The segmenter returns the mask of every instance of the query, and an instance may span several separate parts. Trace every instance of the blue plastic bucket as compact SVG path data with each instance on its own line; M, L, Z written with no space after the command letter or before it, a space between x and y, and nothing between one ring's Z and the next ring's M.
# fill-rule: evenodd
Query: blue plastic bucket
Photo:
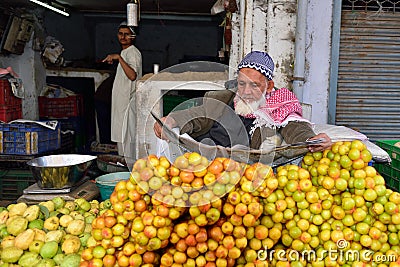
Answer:
M114 172L116 173L111 173L100 176L95 179L97 187L99 188L100 193L102 201L103 201L110 198L110 196L114 190L115 186L119 181L124 180L128 180L130 177L130 172Z

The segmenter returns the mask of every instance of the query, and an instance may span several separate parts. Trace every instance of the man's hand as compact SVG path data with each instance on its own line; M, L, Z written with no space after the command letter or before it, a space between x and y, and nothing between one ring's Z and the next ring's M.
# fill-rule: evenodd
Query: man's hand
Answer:
M162 139L167 140L166 136L163 134L163 130L161 125L157 122L155 122L153 127L155 135L159 138ZM160 120L166 125L172 129L173 128L177 126L176 122L175 121L172 117L166 116L168 117L162 117Z
M322 138L325 140L324 142L317 145L313 145L308 147L309 151L312 152L323 151L330 148L332 145L331 138L330 140L329 136L324 133L321 133L309 139L310 140L321 138Z
M116 60L116 61L119 60L120 56L119 54L108 54L110 55L106 55L108 56L101 61L103 62L107 62L109 64L113 64L113 61Z

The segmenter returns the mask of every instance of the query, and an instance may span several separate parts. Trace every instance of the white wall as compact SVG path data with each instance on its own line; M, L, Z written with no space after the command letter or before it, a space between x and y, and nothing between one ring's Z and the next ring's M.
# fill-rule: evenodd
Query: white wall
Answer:
M322 124L328 123L328 108L330 64L331 62L331 45L332 23L333 0L309 0L308 6L307 21L306 57L305 76L303 99L305 103L312 104L312 122Z
M25 92L25 97L22 102L22 115L24 119L36 120L39 118L38 105L37 97L45 83L45 70L41 60L40 53L36 52L32 49L32 39L26 44L24 52L22 55L16 55L12 54L7 56L0 56L0 67L11 67L19 76L22 80Z

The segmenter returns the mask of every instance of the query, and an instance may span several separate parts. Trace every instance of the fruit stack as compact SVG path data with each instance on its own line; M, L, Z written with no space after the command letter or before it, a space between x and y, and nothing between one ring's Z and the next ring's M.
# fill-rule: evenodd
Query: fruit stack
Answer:
M82 254L81 266L275 266L399 266L400 238L400 194L385 188L384 180L369 163L373 157L361 141L335 143L329 151L309 153L305 156L301 166L289 165L279 167L274 175L270 167L259 163L250 165L223 158L217 158L210 162L197 153L188 153L177 158L172 165L165 157L158 158L152 155L135 162L130 179L118 183L110 198L113 208L94 220L91 244Z
M251 165L224 158L217 158L210 162L197 153L187 153L177 158L172 164L165 158L151 155L135 162L129 179L118 182L109 200L101 204L108 208L86 219L88 204L75 202L80 208L71 209L69 215L75 220L86 221L83 234L91 232L85 241L81 241L82 222L75 222L74 230L69 229L70 218L65 216L67 205L57 211L62 214L46 218L44 228L47 234L57 232L65 233L58 244L58 251L54 254L55 246L34 252L34 262L53 257L49 264L60 264L66 266L58 257L65 259L81 254L80 262L74 261L67 266L105 266L184 267L194 266L215 267L226 266L253 267L270 266L298 266L309 267L330 266L367 267L400 266L400 193L387 189L384 180L369 163L373 157L361 141L356 140L352 142L337 142L329 150L305 154L301 166L289 165L278 167L274 173L271 167L258 163ZM24 226L16 232L5 221L1 228L2 249L0 263L17 263L22 266L29 265L24 260L32 253L19 235L31 237L31 233L24 233L29 215L19 212L17 220L13 219L11 224ZM15 212L8 206L8 215ZM31 244L37 244L36 234ZM80 249L75 247L80 238ZM84 210L76 214L75 209Z
M91 235L91 224L100 210L100 206L104 211L108 202L99 203L96 200L89 202L82 198L74 201L65 201L60 197L55 197L54 199L34 205L28 206L24 203L11 204L6 208L2 208L0 214L0 231L1 249L0 260L1 266L20 266L24 267L39 266L54 266L58 265L64 267L79 266L81 259L80 251L87 246L87 241Z

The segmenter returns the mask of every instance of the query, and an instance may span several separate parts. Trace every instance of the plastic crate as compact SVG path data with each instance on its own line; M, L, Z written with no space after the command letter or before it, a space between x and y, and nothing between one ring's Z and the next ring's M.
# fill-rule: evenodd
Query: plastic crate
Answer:
M22 118L22 106L1 106L0 104L0 121L6 122L7 123L13 120L20 119Z
M62 131L70 130L75 132L76 136L78 134L82 134L84 130L84 121L82 117L69 117L71 118L58 119Z
M8 80L6 79L0 79L0 105L15 106L21 106L22 102L22 100L14 95L12 91L12 89Z
M20 170L4 169L0 169L0 192L2 200L16 200L23 194L23 190L36 182L31 171L29 170Z
M378 173L384 177L386 184L387 187L399 193L400 189L400 170L387 163L378 163L374 165L374 166L378 172Z
M61 98L50 98L43 96L39 96L39 117L56 118L60 118L75 117L83 115L83 96L79 94Z
M400 191L400 148L395 146L396 143L400 142L400 140L376 140L376 144L387 152L391 158L392 162L389 164L376 164L375 167L380 174L385 178L386 184L389 188L398 192Z
M0 124L0 153L4 154L23 155L32 155L52 151L59 149L61 145L60 127L59 124L55 130L53 130L36 124L16 123L10 124Z

